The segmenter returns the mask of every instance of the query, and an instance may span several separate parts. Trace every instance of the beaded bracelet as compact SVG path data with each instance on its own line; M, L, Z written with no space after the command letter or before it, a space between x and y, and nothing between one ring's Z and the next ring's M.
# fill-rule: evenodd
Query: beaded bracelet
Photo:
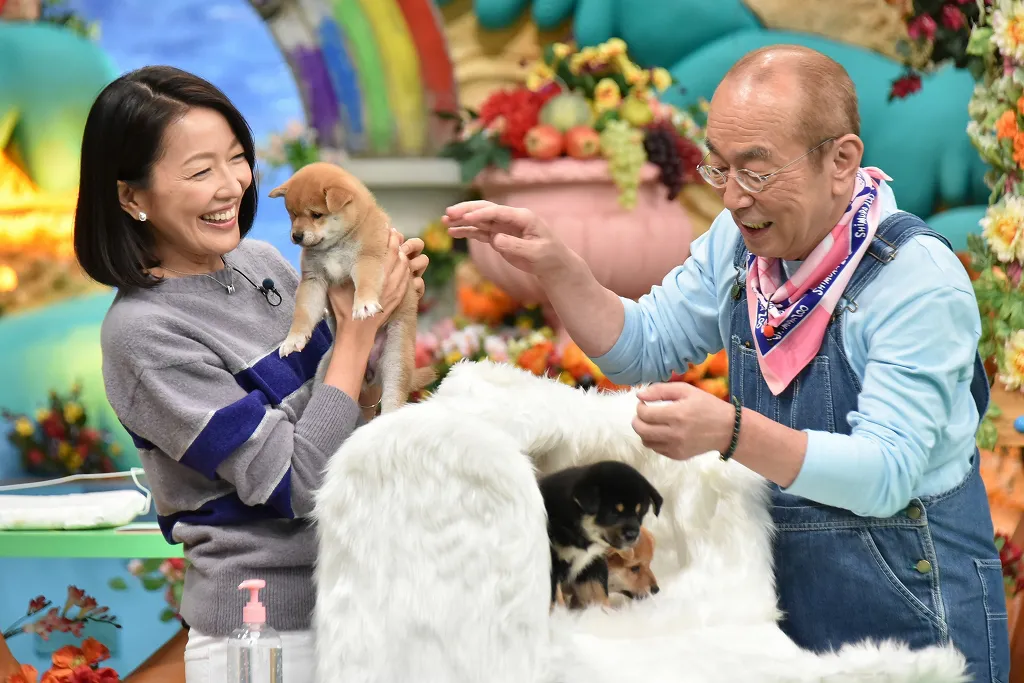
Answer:
M721 461L728 461L733 455L737 446L740 431L742 412L742 407L740 401L736 396L732 396L731 400L735 407L735 417L731 441L729 447L725 452L720 454Z

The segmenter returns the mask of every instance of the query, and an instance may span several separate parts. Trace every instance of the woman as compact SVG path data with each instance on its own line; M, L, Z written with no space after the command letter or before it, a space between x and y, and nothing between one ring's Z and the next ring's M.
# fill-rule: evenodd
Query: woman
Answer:
M315 531L308 518L327 460L362 420L371 417L379 396L359 395L375 334L411 286L422 292L421 276L427 264L421 241L392 234L381 313L367 320L351 320L352 290L340 287L329 294L338 329L324 382L314 387L312 380L320 359L333 339L323 322L303 351L281 358L277 350L290 325L299 275L270 244L243 239L252 226L257 206L254 144L246 121L225 96L209 82L171 67L148 67L124 75L102 90L85 123L75 237L77 259L89 277L118 290L101 330L105 387L111 406L136 443L154 494L160 527L169 543L182 543L189 566L180 613L190 627L186 669L188 681L225 680L224 638L241 624L243 597L238 584L249 577L267 580L262 596L271 626L284 633L285 674L289 680L312 680L313 640L309 630L314 600L312 569L316 556Z

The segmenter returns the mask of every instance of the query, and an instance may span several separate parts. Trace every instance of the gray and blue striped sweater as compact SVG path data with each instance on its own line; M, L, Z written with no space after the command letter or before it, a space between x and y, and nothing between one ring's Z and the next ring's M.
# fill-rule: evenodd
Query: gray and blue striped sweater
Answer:
M244 597L236 587L249 577L268 581L262 597L270 625L282 631L309 630L314 600L312 572L316 556L316 536L309 515L327 460L360 422L358 405L342 391L327 385L312 386L317 364L332 339L323 322L303 351L281 359L277 350L290 327L298 278L296 270L270 244L248 239L224 258L258 283L270 276L284 300L275 308L239 274L227 268L212 275L226 284L233 273L234 294L204 275L169 279L151 291L118 292L103 322L101 336L105 389L113 410L134 439L152 491L161 529L169 543L182 543L191 567L187 573L181 613L190 626L204 635L225 636L240 625Z

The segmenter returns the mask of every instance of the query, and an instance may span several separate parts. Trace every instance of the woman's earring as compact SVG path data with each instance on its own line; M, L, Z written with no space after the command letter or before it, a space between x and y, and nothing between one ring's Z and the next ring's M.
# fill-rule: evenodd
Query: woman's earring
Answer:
M138 219L140 222L144 222L147 220L147 216L145 212L139 212Z

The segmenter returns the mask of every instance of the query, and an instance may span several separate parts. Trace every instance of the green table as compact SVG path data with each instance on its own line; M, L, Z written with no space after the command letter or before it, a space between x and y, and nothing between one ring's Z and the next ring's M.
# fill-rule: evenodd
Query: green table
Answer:
M112 529L74 531L56 530L30 530L0 531L0 558L64 558L161 559L182 557L182 545L171 545L167 543L156 524L143 522Z

